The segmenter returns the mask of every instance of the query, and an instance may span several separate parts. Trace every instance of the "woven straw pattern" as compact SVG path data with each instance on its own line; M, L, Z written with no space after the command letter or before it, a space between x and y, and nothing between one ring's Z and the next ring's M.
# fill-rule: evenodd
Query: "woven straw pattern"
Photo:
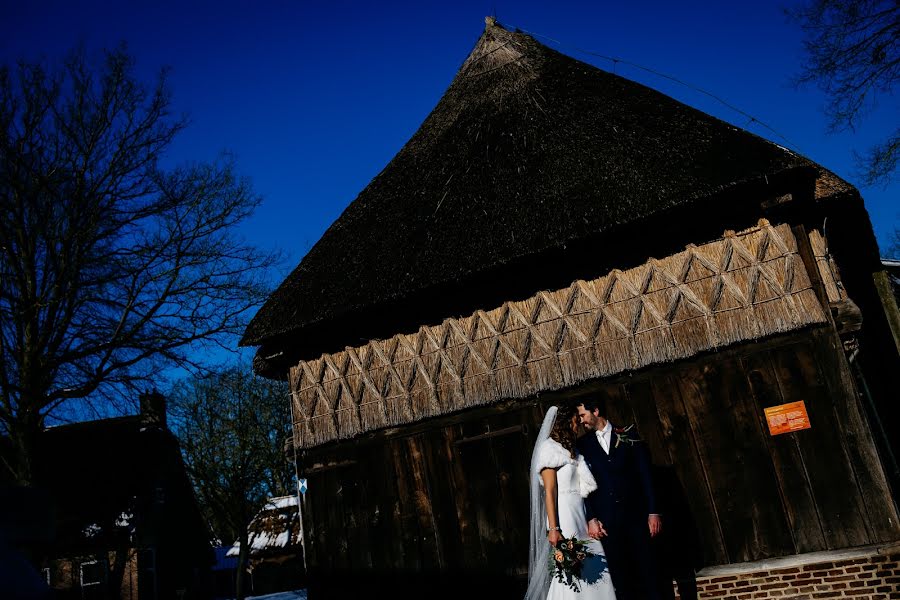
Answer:
M797 250L796 241L788 225L773 227L763 220L758 227L736 234L728 231L723 238L625 271L616 270L594 281L576 281L566 289L540 292L524 301L508 302L496 309L420 328L417 333L399 335L298 364L289 371L294 420L294 443L300 449L378 429L408 423L506 399L525 398L540 392L560 389L584 381L688 357L695 354L825 321L825 316Z
M830 303L842 301L847 299L846 293L840 280L839 272L837 266L832 259L827 247L827 242L825 238L819 230L814 229L809 232L810 245L817 265L818 272L826 292L827 298Z

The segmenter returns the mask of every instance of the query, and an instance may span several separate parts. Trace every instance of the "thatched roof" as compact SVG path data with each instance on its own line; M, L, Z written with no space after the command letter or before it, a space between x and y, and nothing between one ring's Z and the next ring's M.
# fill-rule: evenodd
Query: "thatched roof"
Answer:
M824 322L827 318L798 252L796 240L788 224L774 227L763 220L758 227L656 260L590 281L576 281L566 288L541 292L530 298L431 326L423 326L413 334L401 334L300 363L289 370L295 447L307 448L387 427L406 424L504 400L526 398L600 378L676 360ZM827 277L827 268L818 276Z
M302 543L302 525L300 518L298 506L299 500L298 496L284 496L269 499L264 506L256 515L248 526L248 536L251 548L250 555L255 558L287 552L293 554L297 554ZM227 557L238 556L240 549L240 542L236 541L227 553Z
M439 103L410 140L337 219L253 319L242 338L243 345L254 345L314 328L359 312L498 268L718 194L744 184L812 165L809 161L777 145L685 105L654 90L556 52L523 33L507 31L491 20Z

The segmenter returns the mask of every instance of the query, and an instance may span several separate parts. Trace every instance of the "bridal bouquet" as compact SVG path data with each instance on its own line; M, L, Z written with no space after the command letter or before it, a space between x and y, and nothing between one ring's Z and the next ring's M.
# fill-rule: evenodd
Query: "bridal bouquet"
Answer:
M556 547L551 547L550 551L549 566L551 573L551 577L555 576L560 583L565 583L576 592L581 591L577 581L581 579L583 564L586 558L594 555L586 547L587 541L580 540L574 536L568 539L564 538L557 543Z

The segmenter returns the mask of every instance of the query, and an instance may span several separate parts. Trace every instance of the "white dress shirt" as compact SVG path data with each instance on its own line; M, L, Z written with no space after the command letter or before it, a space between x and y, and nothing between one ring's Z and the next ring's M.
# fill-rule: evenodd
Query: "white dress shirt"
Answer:
M605 427L601 430L595 432L601 446L608 455L609 453L612 430L612 425L608 420ZM660 516L659 513L651 513L651 516Z
M609 455L610 449L610 444L612 429L611 423L608 420L604 428L596 432L597 437L604 451Z

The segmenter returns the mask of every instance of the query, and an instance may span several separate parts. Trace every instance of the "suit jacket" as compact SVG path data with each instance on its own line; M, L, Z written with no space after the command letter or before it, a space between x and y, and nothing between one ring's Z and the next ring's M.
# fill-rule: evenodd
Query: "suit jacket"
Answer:
M638 520L645 525L648 514L658 514L657 502L653 488L650 458L646 446L637 436L633 429L628 432L618 431L624 439L618 440L617 429L613 424L609 455L604 451L595 433L591 432L580 438L577 443L577 448L584 458L597 483L597 489L589 495L585 501L586 516L589 520L596 517L606 525Z

